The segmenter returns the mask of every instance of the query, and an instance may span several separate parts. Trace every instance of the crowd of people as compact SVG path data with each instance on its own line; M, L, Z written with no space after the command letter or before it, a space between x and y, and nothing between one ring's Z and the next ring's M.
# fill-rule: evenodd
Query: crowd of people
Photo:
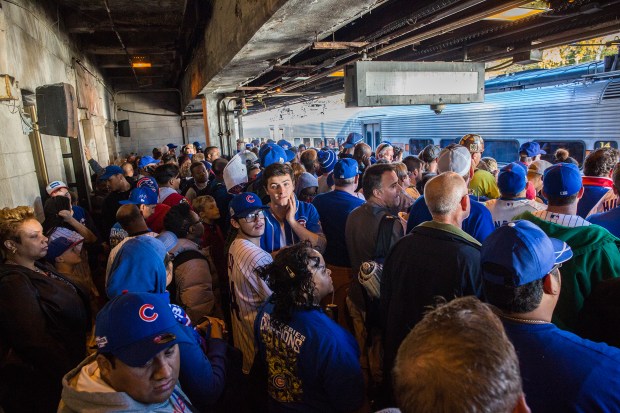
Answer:
M358 133L350 133L340 149L296 147L285 140L238 144L238 152L224 158L217 147L201 148L198 142L179 147L171 143L144 156L130 155L120 163L102 167L86 150L93 186L90 211L77 204L77 197L63 181L49 182L42 224L27 205L0 210L0 412L150 411L155 412L495 412L620 411L620 403L620 221L620 151L609 147L592 151L584 160L583 173L565 150L557 151L555 164L541 159L545 153L536 142L526 142L507 166L484 156L484 139L468 133L456 145L425 147L419 154L406 156L401 147L384 141L373 151Z

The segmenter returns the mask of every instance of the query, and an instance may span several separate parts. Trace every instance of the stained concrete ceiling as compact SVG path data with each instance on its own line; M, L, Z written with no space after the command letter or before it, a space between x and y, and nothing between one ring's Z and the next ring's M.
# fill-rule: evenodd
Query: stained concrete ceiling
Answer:
M199 94L222 93L245 96L251 110L259 110L343 91L343 78L328 76L358 59L426 61L488 61L506 58L522 59L533 49L551 47L620 31L620 0L553 0L545 2L549 8L546 12L515 21L484 20L488 16L532 2L520 0L447 0L425 1L398 0L260 0L159 0L155 1L97 0L54 0L60 8L66 29L76 37L83 50L90 54L114 89L176 87L182 89L188 102ZM153 64L149 69L131 69L129 61L141 55ZM335 42L330 49L318 49L317 42Z

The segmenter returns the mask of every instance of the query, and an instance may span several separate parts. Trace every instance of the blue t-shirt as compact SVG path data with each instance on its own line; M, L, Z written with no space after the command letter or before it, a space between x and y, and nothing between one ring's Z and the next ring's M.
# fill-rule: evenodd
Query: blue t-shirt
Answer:
M620 412L620 349L583 339L569 332L561 330L553 324L528 324L502 319L507 334L514 346L518 355L523 383L523 387L527 402L533 412Z
M494 225L491 213L485 205L477 201L477 197L470 195L471 207L469 217L462 222L462 229L481 243L485 240L488 235L494 230ZM410 214L407 223L407 233L411 232L412 229L423 222L432 220L432 216L425 202L424 196L420 196L412 206L410 210Z
M345 229L347 218L352 210L365 203L365 201L344 191L338 190L329 192L317 195L314 199L312 203L316 208L319 214L322 228L325 234L327 241L327 246L324 254L324 258L327 264L343 267L351 267L345 239Z
M265 209L265 231L261 238L260 243L261 248L269 253L299 242L300 240L288 223L284 221L284 233L286 241L286 245L281 245L282 230L279 222L272 213L270 209ZM318 234L322 233L319 215L315 207L311 204L298 200L296 201L297 209L295 216L296 221L312 232Z
M319 309L295 310L290 321L282 323L272 317L274 306L269 300L258 312L254 328L256 340L258 344L258 357L266 364L270 412L330 412L353 411L360 407L364 397L363 375L359 361L359 349L354 337L328 317Z
M620 207L617 207L606 212L595 214L590 216L586 220L594 224L601 226L605 228L615 236L620 238Z

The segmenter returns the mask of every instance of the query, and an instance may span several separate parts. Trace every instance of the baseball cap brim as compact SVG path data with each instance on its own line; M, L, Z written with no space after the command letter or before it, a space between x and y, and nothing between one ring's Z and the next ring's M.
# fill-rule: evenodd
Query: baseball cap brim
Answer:
M236 213L231 217L235 218L244 218L248 215L255 211L260 210L266 210L270 208L268 205L264 205L259 207L254 207L247 209L241 211Z
M571 247L563 241L555 238L549 237L553 245L555 257L555 265L560 264L565 262L569 260L573 257L573 253Z
M191 341L180 325L169 326L170 327L150 336L136 342L115 350L111 353L116 357L129 366L134 367L140 367L144 365L159 353L171 347L176 344L185 343L191 343Z

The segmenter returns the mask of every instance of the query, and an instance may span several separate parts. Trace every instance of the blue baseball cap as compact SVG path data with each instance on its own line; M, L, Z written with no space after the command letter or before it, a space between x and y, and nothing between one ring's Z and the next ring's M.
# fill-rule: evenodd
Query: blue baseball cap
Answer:
M267 144L262 146L259 152L259 157L261 165L265 168L270 165L274 163L284 163L287 157L285 152L283 148L277 145L273 144Z
M176 149L178 146L172 143L168 143L166 146L170 149Z
M285 152L286 158L286 162L290 162L294 159L296 155L293 151L286 149Z
M130 192L130 196L127 200L119 201L119 204L151 205L158 204L158 195L150 188L146 186L141 187L137 187Z
M52 239L48 244L48 249L47 254L45 257L46 261L53 265L56 259L62 255L67 251L72 248L83 243L84 239L82 238L77 240L73 240L62 236Z
M255 194L251 192L244 192L234 196L231 200L229 204L229 210L231 218L243 218L254 211L259 209L263 210L265 209L269 209L269 206L263 205L261 199Z
M99 353L110 353L131 367L138 367L143 366L160 352L180 343L191 343L189 336L183 331L180 323L175 319L169 304L169 297L167 293L160 294L142 293L126 293L118 296L110 301L101 309L96 318L95 336Z
M527 172L525 168L521 163L513 162L500 169L498 176L498 188L502 194L513 195L518 194L524 190L527 184Z
M317 151L317 155L319 163L321 167L321 171L324 173L328 173L332 171L337 161L337 157L334 151L328 149L326 150L321 150Z
M276 144L286 150L290 149L292 146L293 145L289 142L283 139L279 140Z
M527 142L523 144L522 144L519 149L519 153L525 153L528 157L532 157L536 156L540 154L546 154L546 151L545 151L540 148L540 144L536 142Z
M363 136L359 133L355 132L351 132L347 137L343 145L344 148L348 149L353 147L357 144L363 141Z
M582 177L577 165L570 163L558 163L546 169L543 178L543 192L548 195L553 196L570 196L578 193L582 186Z
M335 179L347 179L352 178L360 174L358 163L355 159L349 158L345 158L337 161L334 167L333 171L333 175Z
M140 169L144 168L148 165L155 164L155 165L159 163L159 161L150 156L142 156L139 161L138 166Z
M548 237L537 225L525 220L521 220L507 223L493 231L484 241L481 248L481 262L484 282L514 287L524 285L542 278L551 271L554 266L570 259L573 255L571 248L564 242L558 239ZM506 275L496 274L493 269L497 266L501 267Z
M104 173L98 178L101 180L106 180L117 174L124 174L124 173L123 169L119 166L115 165L110 165L105 168Z
M137 187L145 187L149 189L155 193L157 196L159 192L159 188L156 181L153 177L148 176L144 176L137 181L136 186Z

